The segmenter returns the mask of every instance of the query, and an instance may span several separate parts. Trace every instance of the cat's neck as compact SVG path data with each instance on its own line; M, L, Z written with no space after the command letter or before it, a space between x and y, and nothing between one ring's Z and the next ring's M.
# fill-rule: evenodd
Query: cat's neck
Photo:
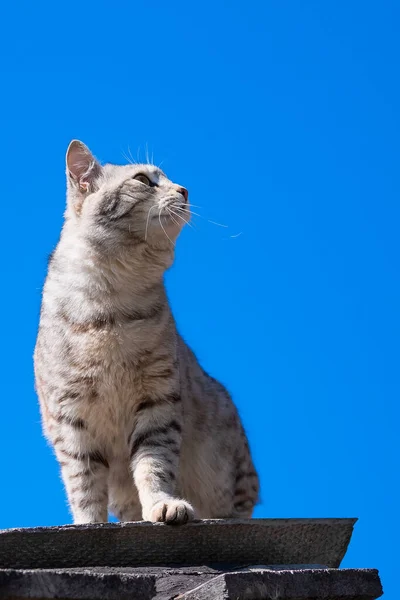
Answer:
M126 248L118 252L106 254L103 250L92 246L84 237L64 235L61 238L54 257L54 263L51 268L57 271L60 284L64 290L60 293L67 294L71 301L75 311L79 309L79 303L95 307L97 311L101 305L123 312L137 308L144 308L157 298L166 298L164 282L164 272L170 266L171 258L170 254L143 244L133 248Z

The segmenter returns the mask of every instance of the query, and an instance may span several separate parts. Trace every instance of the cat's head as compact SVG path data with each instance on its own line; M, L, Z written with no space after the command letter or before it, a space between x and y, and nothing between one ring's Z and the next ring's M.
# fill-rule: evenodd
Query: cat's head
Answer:
M147 244L154 248L167 249L173 245L182 228L190 217L187 190L169 180L159 168L149 164L130 164L122 166L109 164L101 165L86 146L82 142L75 140L70 143L66 157L67 185L67 208L66 217L68 221L95 244L109 251L125 248L138 244Z

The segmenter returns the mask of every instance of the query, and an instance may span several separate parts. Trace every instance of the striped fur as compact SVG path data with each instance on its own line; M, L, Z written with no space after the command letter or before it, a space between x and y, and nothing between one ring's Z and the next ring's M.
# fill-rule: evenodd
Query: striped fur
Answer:
M55 450L75 523L107 521L109 510L121 520L146 520L180 524L194 518L250 517L258 496L258 479L251 457L247 440L236 409L224 387L205 372L178 333L168 302L163 282L163 274L173 261L174 243L189 215L187 191L174 184L158 169L151 165L101 166L81 142L72 142L67 154L67 208L60 241L51 258L44 288L39 330L34 356L36 385L41 408L44 432Z

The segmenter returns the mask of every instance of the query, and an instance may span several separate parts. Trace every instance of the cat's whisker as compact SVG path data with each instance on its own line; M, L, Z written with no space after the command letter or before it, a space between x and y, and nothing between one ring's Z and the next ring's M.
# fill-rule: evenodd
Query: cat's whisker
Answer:
M173 215L179 218L183 221L185 221L182 217L175 212L173 211L172 207L168 206L170 207L167 207L167 210L170 215Z
M160 208L158 216L159 222L161 227L165 234L167 238L174 247L175 247L175 244L168 235L163 225L162 226L161 217L161 208Z
M229 228L229 226L224 224L222 224L206 218L201 215L200 214L182 207L179 207L179 210L189 213L205 220L212 224L225 228Z
M182 208L182 207L180 203L172 202L169 206L169 207L174 209L176 210Z
M180 225L178 221L176 221L172 215L171 213L170 215L169 215L171 219L177 227L180 227Z
M229 226L224 224L219 223L209 219L207 219L208 222L212 224L216 225L220 227L227 228L229 228Z
M148 228L150 216L151 212L153 208L156 208L156 205L152 205L154 206L151 206L148 212L146 224L145 233L145 241L147 241Z
M198 232L200 232L200 230L196 225L194 222L187 221L187 220L182 217L182 216L177 213L176 216L178 216L190 227ZM176 208L175 206L174 208Z
M136 163L138 162L133 159L131 151L129 145L128 146L128 153L131 159L129 162L132 164L138 164Z
M171 211L174 215L182 220L184 224L187 224L190 228L195 229L191 223L185 219L180 215L174 212L171 207L169 207L169 211Z
M180 224L174 219L172 211L167 207L167 211L171 219L177 226L178 227L180 227Z
M180 215L176 213L170 208L169 207L169 211L173 214L178 218L182 220L183 224L182 226L187 225L192 229L198 231L198 229L191 223L185 219ZM178 226L181 226L179 225L181 224L177 223ZM174 222L176 222L175 220Z
M196 213L192 213L192 211L186 211L180 206L173 205L173 208L180 213L186 215L184 216L189 215L189 217L193 216L191 215Z
M189 200L189 206L191 207L200 208L200 209L204 207L198 205L192 204Z
M205 218L203 217L197 213L181 206L180 206L176 208L184 212L198 216L202 218Z
M133 164L126 154L125 153L124 151L121 151L121 154L126 161L130 164Z
M171 208L175 210L183 209L182 208L182 207L181 203L176 203L175 201L173 202L168 206Z

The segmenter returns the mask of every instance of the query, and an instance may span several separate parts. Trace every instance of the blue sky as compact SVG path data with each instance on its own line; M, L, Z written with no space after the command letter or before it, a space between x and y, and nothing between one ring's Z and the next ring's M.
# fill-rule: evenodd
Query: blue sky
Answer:
M228 385L243 416L262 481L262 502L255 517L360 517L343 567L379 567L388 599L396 597L395 535L399 535L399 341L400 337L399 222L399 6L397 2L310 0L226 2L71 2L66 5L48 2L6 4L0 28L1 66L0 156L2 209L0 244L3 268L1 373L3 405L0 426L1 481L0 528L64 523L70 521L55 460L41 435L39 412L33 387L32 356L47 256L57 241L65 202L64 153L71 138L81 138L102 161L124 162L123 153L144 157L146 147L171 178L187 187L201 217L195 217L196 230L186 228L178 242L176 264L166 277L169 294L180 329L206 368ZM207 219L228 225L220 228Z

